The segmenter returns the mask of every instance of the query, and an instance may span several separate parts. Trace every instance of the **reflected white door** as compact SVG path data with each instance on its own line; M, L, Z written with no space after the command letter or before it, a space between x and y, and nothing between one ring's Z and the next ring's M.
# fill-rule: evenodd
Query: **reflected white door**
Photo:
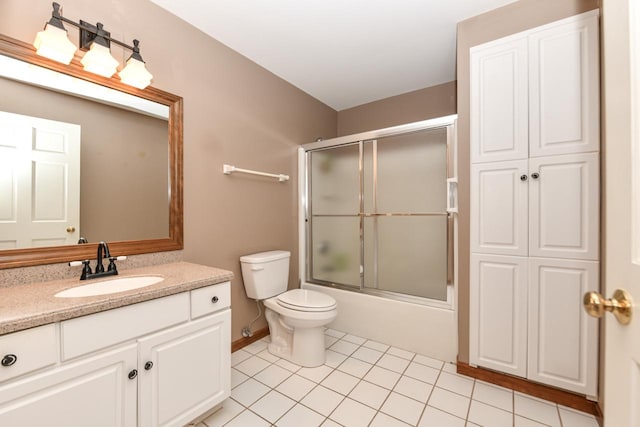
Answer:
M51 246L75 243L79 236L80 184L80 126L78 125L4 112L0 112L0 249Z
M640 425L640 329L640 244L640 37L640 6L636 0L604 0L603 5L605 100L604 118L606 149L605 178L606 192L605 207L606 223L605 244L606 252L604 268L606 272L604 296L610 298L616 288L627 289L634 301L634 317L629 325L623 326L610 314L605 315L604 419L606 427L628 427Z

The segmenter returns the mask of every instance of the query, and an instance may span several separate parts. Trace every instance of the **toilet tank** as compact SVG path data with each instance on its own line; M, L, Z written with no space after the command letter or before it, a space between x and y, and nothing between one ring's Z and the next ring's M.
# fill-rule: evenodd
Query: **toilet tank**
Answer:
M263 300L277 295L286 291L288 286L288 282L290 251L275 250L277 251L264 252L243 256L240 258L243 280L247 296L252 299Z

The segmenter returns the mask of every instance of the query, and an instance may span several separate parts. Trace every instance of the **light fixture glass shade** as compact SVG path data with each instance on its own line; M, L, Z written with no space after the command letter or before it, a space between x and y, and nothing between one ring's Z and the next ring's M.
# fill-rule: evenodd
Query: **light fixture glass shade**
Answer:
M124 83L137 88L142 89L150 85L153 76L146 68L144 62L131 57L127 61L125 68L119 72L120 79Z
M33 44L37 50L37 54L67 65L71 62L77 49L75 45L68 39L67 31L47 23L43 31L38 32L35 40Z
M84 67L84 70L109 78L116 72L117 67L119 64L117 60L111 55L109 48L95 42L92 43L89 51L84 56L81 61Z

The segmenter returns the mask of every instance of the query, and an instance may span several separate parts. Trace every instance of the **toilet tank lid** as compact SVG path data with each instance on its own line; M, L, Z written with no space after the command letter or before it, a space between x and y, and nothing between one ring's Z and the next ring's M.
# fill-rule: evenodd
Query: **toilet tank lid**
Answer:
M253 254L247 255L240 257L240 262L245 263L259 263L270 262L290 257L290 252L281 250L273 250L275 251L270 251Z

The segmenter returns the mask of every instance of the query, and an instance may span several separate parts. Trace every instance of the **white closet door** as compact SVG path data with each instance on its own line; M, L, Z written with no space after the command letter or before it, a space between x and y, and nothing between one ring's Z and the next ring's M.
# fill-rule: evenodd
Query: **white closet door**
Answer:
M471 254L470 299L470 360L471 364L522 377L526 377L527 361L527 258L489 255Z
M598 20L597 15L586 18L576 19L571 22L559 24L531 34L529 38L529 111L530 155L534 157L560 154L599 151L599 87Z
M598 260L599 251L599 165L597 153L533 158L529 162L530 177L529 188L530 231L529 240L529 256L594 260Z
M523 37L479 46L471 49L470 63L471 141L471 163L524 159L528 157L528 126L527 39Z
M598 290L598 262L529 258L529 343L528 376L532 380L591 396L596 396L597 374L598 320L588 316L582 308L582 297L585 292Z
M475 253L481 253L526 256L528 252L528 176L527 160L476 164L472 165L471 178L471 251Z

